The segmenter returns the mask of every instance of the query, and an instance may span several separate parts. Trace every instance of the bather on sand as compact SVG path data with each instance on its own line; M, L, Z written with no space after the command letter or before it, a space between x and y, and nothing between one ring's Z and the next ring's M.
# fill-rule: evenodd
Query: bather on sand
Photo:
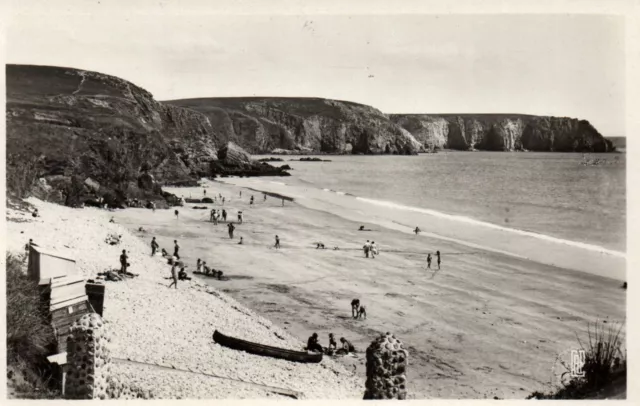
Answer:
M235 228L235 227L232 222L228 224L228 228L229 238L232 239L233 239L233 235Z
M322 352L323 352L322 346L320 345L318 341L318 337L317 333L313 333L309 338L307 344L307 351Z
M336 341L333 333L329 333L329 344L327 348L330 351L335 351L337 348L337 343Z
M336 351L336 354L343 354L345 355L349 353L355 352L355 347L347 340L343 337L341 337L340 340L342 347Z
M358 313L360 305L360 300L358 299L353 299L351 303L352 313L352 317L355 318L358 316Z
M120 273L125 273L127 272L128 262L128 257L125 250L123 248L122 253L120 256L120 262L121 266Z
M361 305L358 311L357 319L362 319L362 318L366 319L367 318L366 311L365 307Z
M151 255L154 256L159 247L159 246L156 240L156 237L153 237L151 243L151 247L152 251Z
M243 237L240 237L240 242L239 240L238 245L243 245Z

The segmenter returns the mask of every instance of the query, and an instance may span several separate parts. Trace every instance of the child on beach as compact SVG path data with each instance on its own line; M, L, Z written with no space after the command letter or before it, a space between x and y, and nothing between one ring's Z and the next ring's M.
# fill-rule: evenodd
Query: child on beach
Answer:
M232 222L228 224L228 228L229 238L232 239L233 239L233 233L235 229L235 227L233 223Z
M202 263L200 258L197 259L196 272L202 272Z
M179 250L180 246L178 245L177 240L174 240L174 254L173 254L179 261L180 257L179 254Z
M417 236L419 234L421 230L420 231L419 227L416 227L414 231Z
M242 211L238 211L237 217L238 219L239 224L242 224L243 222L243 215Z
M437 251L436 253L437 259L437 263L439 271L440 269L441 261L440 252L441 251Z
M222 212L222 217L223 221L226 221L227 217L227 213L225 209L223 209Z
M125 250L123 248L122 253L120 256L120 260L121 266L120 273L125 273L127 272L128 262L128 257Z
M376 246L374 241L372 241L370 245L370 249L371 257L374 258L375 258L375 255L378 254L377 246Z
M239 240L238 245L242 245L243 243L243 237L240 237L240 242Z
M175 289L177 289L177 285L178 277L176 269L178 265L178 263L179 262L175 261L172 266L171 271L171 276L173 280L173 282L167 287L172 288L170 287L175 286Z
M154 256L156 252L159 247L158 243L156 241L156 237L153 237L151 243L151 247L152 251L151 255Z
M326 348L330 351L335 351L337 348L337 343L334 337L334 335L333 333L329 333L329 346Z
M360 307L360 303L359 299L353 299L351 303L352 311L352 317L355 318L357 317L359 308Z
M275 243L274 248L279 249L280 247L280 240L278 235L276 235L275 238Z
M175 210L174 213L176 217L177 220L179 216L179 211L177 210Z
M357 319L361 319L362 318L366 319L366 310L364 306L360 306L357 317Z
M429 253L427 257L427 268L430 269L431 267L432 257L430 253Z

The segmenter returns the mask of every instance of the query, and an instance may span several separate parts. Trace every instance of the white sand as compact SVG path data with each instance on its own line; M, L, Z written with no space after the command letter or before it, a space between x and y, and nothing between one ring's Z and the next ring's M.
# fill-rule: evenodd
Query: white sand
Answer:
M304 343L215 289L197 281L179 282L178 289L168 289L170 268L161 257L151 257L148 245L120 225L107 222L113 213L91 208L73 209L31 199L28 201L38 207L42 217L33 219L30 215L7 209L8 227L7 251L19 253L24 252L24 245L30 237L40 246L69 252L77 262L77 271L87 278L92 278L102 271L119 268L119 255L122 249L127 249L131 265L130 271L141 276L122 282L106 282L106 291L104 316L113 332L112 353L114 357L193 370L303 392L306 398L361 398L363 391L363 380L330 359L323 360L321 364L301 364L257 356L225 348L213 342L212 335L215 329L235 337L286 348L301 350ZM246 386L240 389L233 382L187 374L174 379L163 371L150 373L143 367L118 365L118 370L133 376L143 385L163 386L158 393L163 397L221 398L228 397L254 398L266 396L266 391ZM113 247L103 241L109 233L122 234L121 244ZM168 251L171 246L164 244Z

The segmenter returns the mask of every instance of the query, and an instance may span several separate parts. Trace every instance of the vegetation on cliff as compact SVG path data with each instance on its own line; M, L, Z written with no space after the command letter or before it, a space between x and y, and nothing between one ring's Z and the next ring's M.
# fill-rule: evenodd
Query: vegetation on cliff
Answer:
M118 205L128 198L164 201L160 186L166 184L194 184L197 178L231 173L248 175L255 174L286 175L283 171L268 165L259 165L248 159L240 168L237 164L229 166L217 157L218 149L222 145L221 138L206 116L194 111L156 102L149 92L129 82L112 76L69 68L25 65L7 65L7 165L8 193L20 197L31 194L50 200L74 206L89 200L103 198L110 204Z

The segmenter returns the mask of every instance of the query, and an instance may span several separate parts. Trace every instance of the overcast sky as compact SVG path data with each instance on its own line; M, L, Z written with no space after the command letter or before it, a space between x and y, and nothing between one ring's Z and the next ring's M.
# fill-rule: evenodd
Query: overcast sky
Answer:
M299 96L332 98L369 104L387 113L520 113L577 117L589 120L606 136L624 135L625 99L625 20L616 16L552 15L244 15L215 14L202 2L184 3L181 8L172 8L160 1L130 10L125 3L102 0L49 9L34 1L16 3L6 31L6 58L8 63L66 66L102 72L126 79L148 90L159 100L199 97L234 96Z

